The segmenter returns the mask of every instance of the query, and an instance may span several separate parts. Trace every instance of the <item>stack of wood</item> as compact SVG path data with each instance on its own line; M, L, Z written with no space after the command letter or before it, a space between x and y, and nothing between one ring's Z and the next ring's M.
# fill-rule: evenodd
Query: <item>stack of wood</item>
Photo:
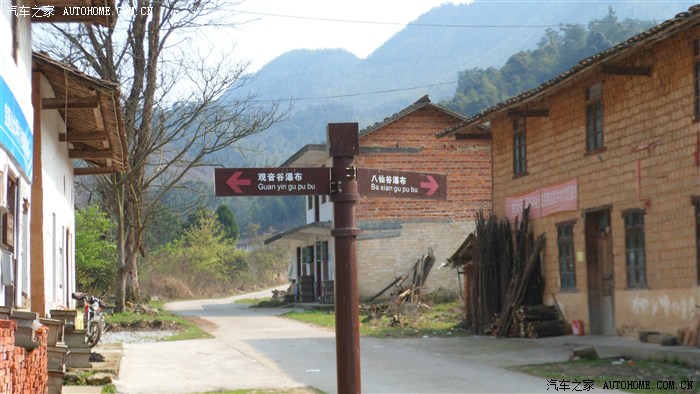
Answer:
M530 306L521 306L513 312L512 323L509 336L525 338L540 338L552 336L565 335L565 330L564 323L560 318L559 312L555 306L539 305L532 305Z
M540 254L544 246L545 238L542 233L535 241L529 226L529 207L524 207L522 220L516 219L512 230L508 220L500 220L493 214L486 220L482 212L477 213L476 234L473 265L468 279L470 303L468 313L468 320L472 322L474 333L478 335L489 334L504 337L510 335L513 319L513 312L522 305L538 305L543 303L544 280L541 267Z
M390 294L390 298L396 302L400 303L404 302L417 303L421 301L421 293L426 281L435 261L435 256L432 248L428 247L428 252L416 260L411 270L402 276L397 277L383 289L368 300L370 303L376 299L393 287L394 289ZM407 288L403 288L403 284L410 276L412 277L411 285Z

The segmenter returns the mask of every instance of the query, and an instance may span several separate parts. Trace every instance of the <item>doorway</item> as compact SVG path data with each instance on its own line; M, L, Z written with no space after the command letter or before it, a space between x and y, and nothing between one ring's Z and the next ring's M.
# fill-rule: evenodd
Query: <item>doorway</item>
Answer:
M602 209L585 213L585 236L587 279L590 331L591 335L616 335L615 323L614 300L615 285L614 280L614 263L612 251L612 236L610 222L610 209Z

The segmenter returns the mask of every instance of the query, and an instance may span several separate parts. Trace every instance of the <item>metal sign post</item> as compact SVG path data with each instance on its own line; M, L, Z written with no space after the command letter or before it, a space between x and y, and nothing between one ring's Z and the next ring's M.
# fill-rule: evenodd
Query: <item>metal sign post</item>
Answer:
M357 123L330 123L327 130L329 154L332 159L332 168L317 167L305 168L229 168L215 169L215 188L217 196L329 195L333 204L334 226L331 233L335 240L335 308L336 330L337 386L339 393L361 393L358 272L357 267L358 248L357 237L360 231L356 226L355 206L360 197L360 191L363 195L407 198L446 199L446 175L375 169L357 169L354 165L354 159L359 153L359 129Z
M359 152L358 123L336 123L328 125L329 154L332 158L331 179L331 200L334 205L334 227L331 233L335 240L335 296L337 387L339 393L361 393L359 328L359 298L357 278L357 236L360 232L355 223L355 205L360 196L357 190L356 170L354 166L354 158Z

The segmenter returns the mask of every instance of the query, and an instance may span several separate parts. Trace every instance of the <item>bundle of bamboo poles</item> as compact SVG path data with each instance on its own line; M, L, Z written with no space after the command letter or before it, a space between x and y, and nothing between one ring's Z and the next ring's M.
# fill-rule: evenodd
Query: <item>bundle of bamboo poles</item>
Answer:
M511 330L513 311L521 305L542 304L543 278L539 256L544 244L544 234L534 241L529 224L529 207L524 207L523 220L515 222L513 231L508 220L500 220L493 214L487 220L482 212L477 213L473 264L469 281L470 303L468 320L472 322L474 333L478 335L490 334L502 337L508 335Z

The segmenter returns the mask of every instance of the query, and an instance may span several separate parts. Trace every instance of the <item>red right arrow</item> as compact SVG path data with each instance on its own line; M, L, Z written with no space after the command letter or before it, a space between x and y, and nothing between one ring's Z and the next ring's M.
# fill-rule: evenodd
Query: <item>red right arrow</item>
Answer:
M234 192L239 194L244 192L239 186L251 186L251 179L239 179L243 172L239 171L233 174L226 182L226 183Z
M430 175L426 175L428 182L420 182L420 187L428 189L426 195L431 196L436 192L439 187L439 185L437 181Z

